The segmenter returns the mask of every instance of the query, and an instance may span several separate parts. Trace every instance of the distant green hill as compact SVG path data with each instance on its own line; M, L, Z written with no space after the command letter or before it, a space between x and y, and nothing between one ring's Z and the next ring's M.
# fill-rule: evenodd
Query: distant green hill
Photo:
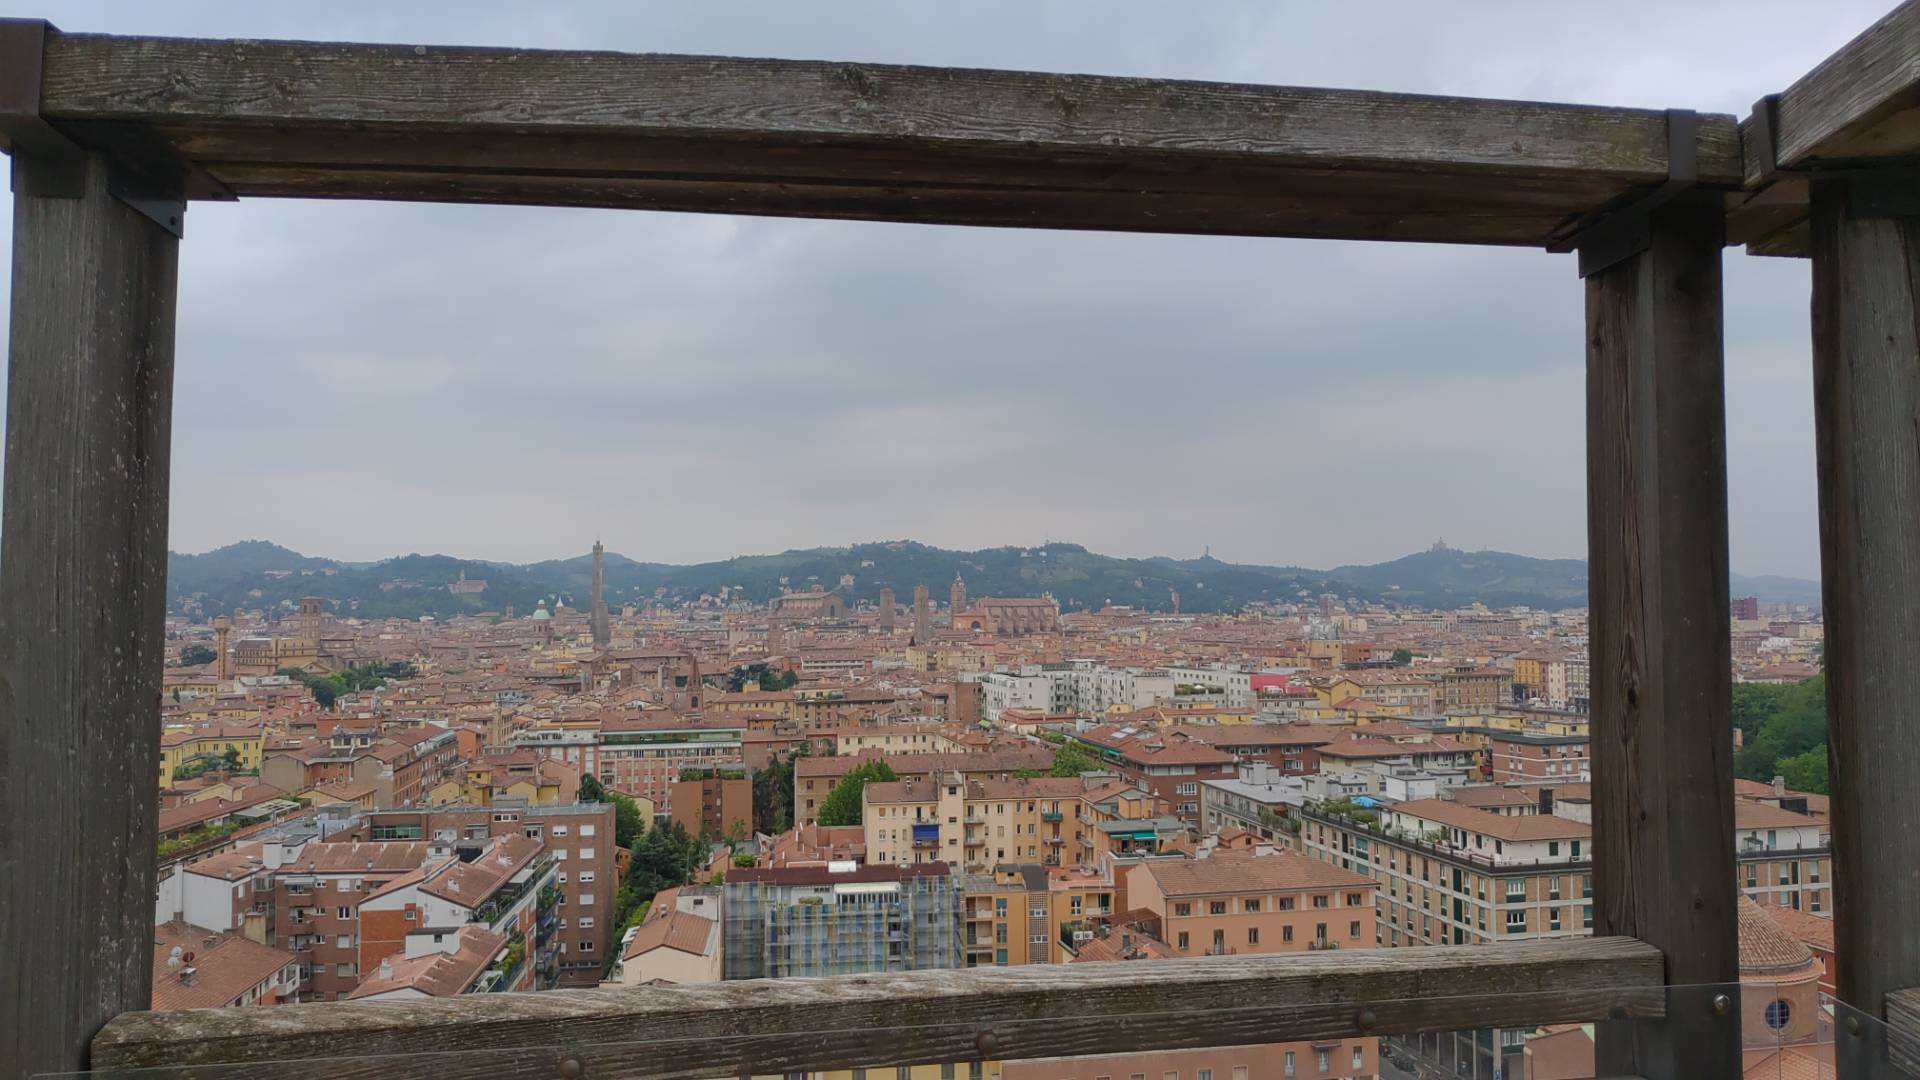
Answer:
M637 562L609 552L605 559L608 600L613 607L655 598L674 603L733 589L750 601L764 602L785 589L838 588L843 574L854 580L842 593L855 601L875 602L881 587L891 586L902 605L910 602L914 585L925 584L942 604L956 575L963 577L972 597L1053 595L1068 612L1116 604L1167 612L1176 590L1184 613L1235 612L1254 602L1304 602L1328 591L1342 597L1426 607L1452 607L1478 602L1494 607L1523 605L1556 609L1584 605L1587 581L1583 561L1539 559L1499 552L1428 551L1380 564L1343 566L1330 570L1233 564L1214 559L1114 558L1068 543L955 552L905 540L790 551L690 565ZM591 578L590 555L519 565L413 554L366 565L314 558L262 541L247 541L197 555L170 554L168 592L174 611L196 602L202 612L291 605L304 595L324 597L340 611L367 617L410 617L505 609L529 612L540 599L558 597L575 606L586 606ZM1793 602L1818 602L1818 584L1794 579L1734 577L1734 594ZM488 583L482 593L456 595L445 588L462 574Z

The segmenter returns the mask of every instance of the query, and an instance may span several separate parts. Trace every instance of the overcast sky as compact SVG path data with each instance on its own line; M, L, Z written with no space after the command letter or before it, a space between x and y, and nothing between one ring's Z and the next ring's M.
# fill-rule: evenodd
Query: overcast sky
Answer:
M172 547L193 552L256 536L339 559L422 551L520 561L579 553L601 534L611 550L645 560L685 561L900 536L958 548L1070 539L1100 551L1322 566L1393 558L1433 542L1574 557L1585 551L1581 291L1571 258L1530 251L954 228L575 210L265 200L192 206L183 248L174 441ZM741 3L46 3L36 9L65 30L658 51L1054 70L1746 112L1882 15L1889 0L1443 4ZM1818 574L1805 263L1726 255L1733 568L1746 573Z

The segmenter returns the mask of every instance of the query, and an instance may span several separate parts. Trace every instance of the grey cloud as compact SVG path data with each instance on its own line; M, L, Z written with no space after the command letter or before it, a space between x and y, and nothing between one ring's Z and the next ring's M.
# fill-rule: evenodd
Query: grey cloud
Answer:
M1392 557L1433 540L1565 556L1585 548L1580 288L1568 257L1529 252L1189 237L1152 237L537 209L265 202L194 207L184 248L172 543L193 551L255 534L335 557L370 558L412 549L525 560L579 550L594 532L631 557L679 560L897 535L958 547L1066 538L1120 554L1164 553L1318 565ZM53 4L48 17L70 30L657 50L1079 71L1717 109L1736 112L1790 80L1878 16L1874 4L1829 4L1811 28L1799 3L1733 20L1721 4L1638 1L1611 5L1450 5L726 4L199 5ZM1812 574L1817 568L1804 265L1728 255L1729 387L1734 565L1743 571Z

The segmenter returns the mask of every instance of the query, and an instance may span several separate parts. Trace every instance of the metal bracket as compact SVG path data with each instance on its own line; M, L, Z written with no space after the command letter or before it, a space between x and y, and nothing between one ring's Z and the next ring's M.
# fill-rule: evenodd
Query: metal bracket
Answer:
M84 193L88 150L48 122L39 112L46 38L57 29L42 19L0 19L0 150L13 156L11 187L16 194L50 198L80 198ZM217 199L225 189L191 164L164 154L143 155L144 161L160 169L144 168L109 148L101 148L108 158L108 193L176 237L182 237L189 178L196 172L204 182L198 186Z
M1694 188L1698 180L1698 114L1691 110L1667 109L1666 117L1668 177L1660 186L1628 198L1579 222L1548 244L1547 251L1559 253L1578 251L1579 275L1583 279L1636 255L1651 246L1651 214Z

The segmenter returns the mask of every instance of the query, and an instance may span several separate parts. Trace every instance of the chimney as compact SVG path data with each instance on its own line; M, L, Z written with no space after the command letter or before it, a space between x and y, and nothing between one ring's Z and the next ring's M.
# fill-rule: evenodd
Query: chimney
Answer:
M1775 796L1784 796L1787 791L1786 784L1783 776L1777 774L1772 781L1772 789Z
M378 973L378 977L382 980L391 980L393 977L393 966L390 957L383 957L379 964Z
M189 966L181 969L180 974L180 980L183 986L193 986L197 975L197 970L193 967Z
M1543 786L1539 793L1539 813L1543 816L1552 816L1554 808L1554 796L1552 787Z
M263 843L262 848L262 863L265 868L271 870L277 869L284 863L284 849L280 841L270 840Z

